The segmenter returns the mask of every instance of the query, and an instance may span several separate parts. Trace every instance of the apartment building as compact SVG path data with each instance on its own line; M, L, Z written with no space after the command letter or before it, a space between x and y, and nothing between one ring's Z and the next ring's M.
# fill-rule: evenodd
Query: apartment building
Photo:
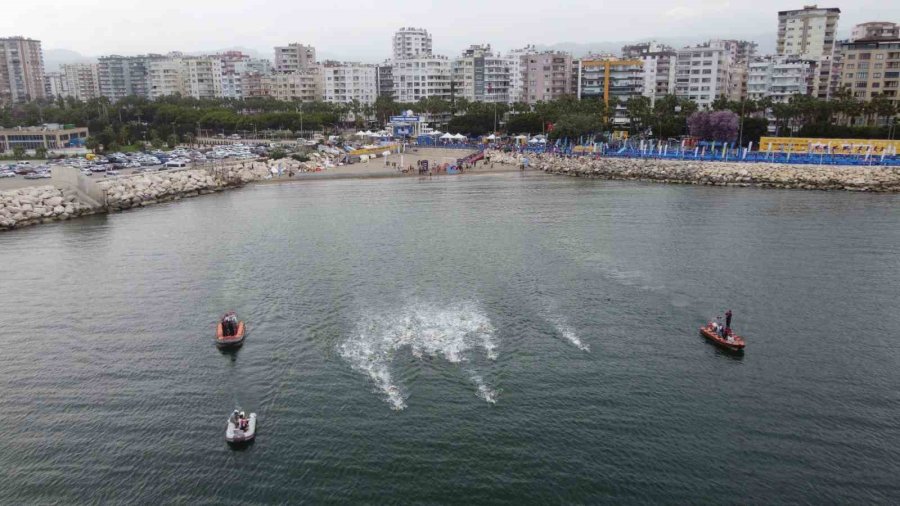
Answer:
M377 66L376 73L378 96L394 99L393 63L389 60Z
M105 56L98 59L98 80L100 95L114 101L130 96L137 96L147 98L151 96L149 74L150 66L152 62L167 58L161 55L152 54L145 56L133 56L127 57L116 55Z
M321 75L316 68L307 71L288 73L278 73L262 76L260 83L263 95L284 101L314 102L322 100L321 85Z
M461 56L453 61L452 70L456 96L472 101L492 103L510 103L511 77L507 59L493 53L490 45L473 45L463 52Z
M677 53L672 47L652 42L626 46L622 47L622 58L628 60L640 60L643 64L643 95L651 99L651 103L655 104L656 100L666 95L673 95L675 91L675 77Z
M576 74L577 89L576 93L579 100L602 100L610 107L615 107L612 123L620 125L627 124L629 120L625 104L634 97L642 96L644 83L643 61L639 59L621 59L614 57L588 57L578 60L575 64L577 69Z
M900 37L891 39L863 39L852 42L843 43L841 49L843 60L843 67L840 83L841 87L849 89L855 98L866 101L871 100L873 96L881 94L893 101L896 105L900 106L900 52Z
M832 85L836 82L833 78L834 60L838 22L841 12L839 8L820 8L816 5L811 5L799 10L779 11L778 18L777 55L782 56L791 56L805 60L817 62L817 77L814 83L812 94L823 99L829 98L834 90Z
M347 104L355 101L367 105L373 105L378 95L377 76L377 68L373 65L368 65L357 63L326 64L321 67L322 90L324 99L328 103L342 103Z
M22 37L0 38L0 105L12 103L17 103L46 97L45 90L43 56L41 45L41 41Z
M207 99L223 97L223 78L221 70L221 61L215 57L187 57L173 52L168 58L151 61L149 70L150 98L156 99L165 96L177 94L198 99Z
M571 55L564 52L555 52L551 51L528 55L522 58L523 85L523 100L531 105L541 101L549 101L558 99L566 95L570 95L575 93L573 82L574 69Z
M393 98L400 102L415 102L422 98L435 97L450 100L453 96L452 62L444 56L431 56L427 57L411 58L393 61L392 75L393 83Z
M510 82L509 87L509 103L521 102L525 102L524 93L524 70L526 62L523 58L540 52L532 45L525 46L527 47L512 50L502 56L508 69Z
M427 30L419 28L407 27L398 30L393 37L393 60L410 59L428 57L432 55L432 37Z
M50 72L45 74L44 78L45 88L45 96L49 98L64 97L65 95L62 72Z
M787 103L793 96L810 94L812 89L817 67L814 61L808 61L793 57L783 56L769 56L762 58L757 58L749 64L747 87L747 98L756 101L768 98L777 103Z
M729 79L732 74L731 66L732 64L730 51L723 47L714 43L708 43L700 46L683 48L677 51L675 93L677 97L694 101L703 109L707 109L719 97L727 96L730 91Z
M892 22L868 22L855 25L852 31L849 42L854 42L863 39L893 39L900 38L900 25Z
M317 64L315 47L296 43L292 43L286 46L278 46L274 48L275 54L275 58L274 63L276 72L291 73L312 70Z
M60 66L60 72L63 81L62 96L70 96L83 101L94 99L100 96L98 64L64 64Z

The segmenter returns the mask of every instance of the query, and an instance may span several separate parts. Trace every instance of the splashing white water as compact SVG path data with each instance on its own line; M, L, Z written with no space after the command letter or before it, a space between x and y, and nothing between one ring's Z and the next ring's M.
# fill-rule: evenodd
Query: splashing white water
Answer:
M391 315L368 315L361 318L356 334L340 345L339 353L356 370L365 373L385 396L392 409L401 410L406 407L406 397L393 378L390 365L397 352L407 347L415 358L442 358L451 363L458 364L469 360L471 350L481 347L487 359L496 360L498 356L495 330L486 315L468 305L441 309L418 305L406 309L399 314ZM479 375L472 373L471 378L477 389L479 397L490 403L496 403L498 392L490 388Z
M582 351L590 353L590 346L582 341L571 327L558 319L554 320L551 320L557 330L564 339Z

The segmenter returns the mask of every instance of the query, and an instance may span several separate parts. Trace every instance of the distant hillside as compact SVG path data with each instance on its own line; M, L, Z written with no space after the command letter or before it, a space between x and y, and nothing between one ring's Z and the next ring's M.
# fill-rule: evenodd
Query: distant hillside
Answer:
M60 64L87 63L96 63L96 58L86 56L74 51L63 49L46 49L43 51L45 72L58 72Z

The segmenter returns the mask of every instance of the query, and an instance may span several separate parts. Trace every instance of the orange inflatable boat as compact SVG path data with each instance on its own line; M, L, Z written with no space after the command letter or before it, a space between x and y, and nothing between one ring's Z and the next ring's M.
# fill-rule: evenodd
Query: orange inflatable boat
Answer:
M733 333L728 334L726 339L718 336L711 322L704 327L700 327L700 334L708 340L722 348L734 352L743 352L746 345L743 338Z

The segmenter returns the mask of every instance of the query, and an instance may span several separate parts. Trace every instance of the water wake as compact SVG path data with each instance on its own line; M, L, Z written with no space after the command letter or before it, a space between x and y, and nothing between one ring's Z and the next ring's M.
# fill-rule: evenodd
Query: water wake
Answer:
M470 361L473 350L480 348L488 360L496 360L498 356L495 330L486 315L469 305L438 309L430 306L416 305L405 309L397 314L364 315L358 324L356 334L340 345L339 353L354 369L367 375L395 411L405 409L407 396L392 376L391 364L397 353L406 347L417 360L441 358L450 363L457 364ZM489 403L496 403L498 392L487 385L477 372L471 371L469 375L477 390L477 395Z
M567 324L559 319L551 320L554 325L561 336L567 341L582 351L590 353L590 346L582 341L571 327Z

